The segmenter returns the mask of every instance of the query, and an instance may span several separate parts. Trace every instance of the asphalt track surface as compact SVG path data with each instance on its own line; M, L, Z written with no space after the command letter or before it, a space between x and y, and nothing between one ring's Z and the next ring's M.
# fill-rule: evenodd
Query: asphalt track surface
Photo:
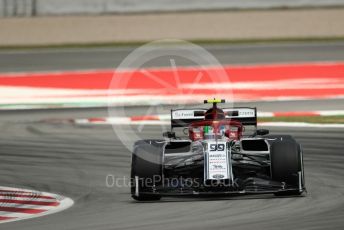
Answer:
M94 109L75 109L19 111L0 111L0 184L4 186L21 187L56 193L72 198L76 203L73 207L60 213L38 218L4 224L0 224L0 229L98 229L260 229L341 229L344 225L344 185L343 156L344 142L344 129L284 128L271 128L271 134L292 134L303 146L308 194L303 197L276 198L270 195L242 197L206 198L170 198L154 203L137 203L130 198L129 187L106 186L107 175L119 178L124 176L128 179L130 168L130 151L124 147L110 126L79 126L69 123L54 123L54 119L106 116L108 111L102 107ZM59 70L68 69L110 68L115 62L109 61L107 55L118 58L117 65L129 50L120 55L115 51L95 49L78 51L0 52L0 72ZM237 54L229 57L225 48L218 48L217 58L224 64L245 63L327 61L344 60L343 43L323 44L297 44L253 46L230 46L230 51L237 50ZM343 108L342 99L321 101L274 102L249 103L244 105L253 105L264 111L273 111L335 109ZM161 138L160 126L144 126L142 132L145 137ZM134 108L128 109L128 114L138 115L144 113L146 108ZM47 119L52 122L38 122ZM159 66L159 62L152 64Z
M282 133L292 134L304 147L304 156L308 194L302 197L276 198L271 195L240 197L206 198L170 198L154 203L137 203L130 198L129 188L112 186L108 187L106 183L107 174L117 178L128 177L130 169L130 151L124 147L115 134L111 126L78 126L71 124L37 122L43 117L48 118L81 115L78 111L33 112L22 113L12 112L1 113L0 130L0 184L4 186L23 187L52 192L71 197L75 202L74 207L59 213L34 219L2 224L0 229L104 229L254 229L341 229L344 224L344 202L342 198L344 194L344 173L343 169L344 129L271 128L273 134ZM161 137L160 126L145 126L142 131L145 137ZM85 109L84 116L95 115Z
M128 54L135 49L128 47L112 48L92 48L70 49L29 50L11 51L0 51L0 72L16 72L47 71L74 70L91 69L114 68L118 66ZM340 61L344 60L344 42L313 42L305 43L285 43L263 44L222 45L210 45L202 46L209 52L222 64L249 64L272 63L287 63L327 61ZM157 67L170 65L169 57L161 57L144 64L144 67ZM188 60L178 57L173 57L176 61L177 66L186 66L195 64Z

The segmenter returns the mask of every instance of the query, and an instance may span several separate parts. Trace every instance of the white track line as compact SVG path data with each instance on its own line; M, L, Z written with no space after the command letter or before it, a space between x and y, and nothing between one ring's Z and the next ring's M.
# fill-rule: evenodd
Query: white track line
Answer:
M296 122L267 122L265 123L259 123L259 126L278 127L301 127L305 128L309 127L312 128L344 128L344 124L318 124L314 123Z
M321 124L313 123L293 122L264 122L262 123L258 123L258 126L277 127L301 127L320 128L344 128L344 124ZM141 124L148 125L167 125L171 123L167 121L138 121L132 122L128 121L129 122L91 122L85 123L87 122L81 122L83 123L76 122L76 124L83 125L143 125Z
M48 209L48 210L52 208L57 207L57 206L38 205L32 205L24 204L8 203L3 202L1 203L0 204L1 209L3 207L11 207L27 209L38 209L36 210L43 209Z
M103 117L99 118L77 119L72 120L75 124L84 125L166 125L170 124L170 114L164 114L160 115L139 116L127 117ZM340 116L344 115L344 110L336 110L332 111L304 111L274 112L257 112L258 117L274 117L285 116L289 117L306 116ZM261 126L268 126L291 127L303 127L326 128L344 128L344 124L319 124L303 122L263 122L258 124Z
M29 197L10 197L10 195L4 196L0 195L0 199L5 199L10 201L11 200L25 201L29 201L46 202L51 202L55 200L53 199L45 199L41 198Z

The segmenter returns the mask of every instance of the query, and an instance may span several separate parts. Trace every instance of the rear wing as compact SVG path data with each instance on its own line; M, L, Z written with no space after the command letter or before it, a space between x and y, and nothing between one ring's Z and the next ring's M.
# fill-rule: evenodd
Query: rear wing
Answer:
M178 110L171 110L171 128L182 127L186 127L192 123L192 122L204 120L206 109L180 109ZM238 107L236 108L223 108L222 110L224 111L226 119L230 119L241 122L245 126L257 126L257 108L250 108Z

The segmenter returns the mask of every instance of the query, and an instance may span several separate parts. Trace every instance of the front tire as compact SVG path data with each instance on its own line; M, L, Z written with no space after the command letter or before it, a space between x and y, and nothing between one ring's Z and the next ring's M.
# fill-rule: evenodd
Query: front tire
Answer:
M301 195L303 193L304 189L303 164L302 154L302 150L299 144L295 141L291 139L287 139L284 141L277 141L272 144L271 149L271 174L272 180L284 183L289 187L294 188L291 190L274 193L278 196Z
M162 174L162 145L158 143L153 140L149 140L145 141L141 141L135 145L133 154L132 155L131 178L131 192L132 198L138 201L153 201L160 200L161 196L158 194L154 194L154 186L161 184Z

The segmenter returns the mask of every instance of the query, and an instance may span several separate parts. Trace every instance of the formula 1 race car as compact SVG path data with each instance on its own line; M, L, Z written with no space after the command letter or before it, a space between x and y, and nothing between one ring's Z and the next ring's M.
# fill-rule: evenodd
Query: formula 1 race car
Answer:
M131 193L133 198L140 201L159 200L162 196L197 195L205 195L218 194L223 195L238 194L262 194L271 193L277 195L301 195L305 190L305 185L303 163L303 154L301 145L288 135L269 135L269 131L264 129L257 129L257 108L218 108L216 104L226 101L213 99L204 101L214 105L209 109L180 109L171 111L171 131L163 133L164 139L155 140L153 139L136 141L132 155L131 178ZM176 135L176 130L182 128L185 138ZM250 126L252 132L248 131Z

